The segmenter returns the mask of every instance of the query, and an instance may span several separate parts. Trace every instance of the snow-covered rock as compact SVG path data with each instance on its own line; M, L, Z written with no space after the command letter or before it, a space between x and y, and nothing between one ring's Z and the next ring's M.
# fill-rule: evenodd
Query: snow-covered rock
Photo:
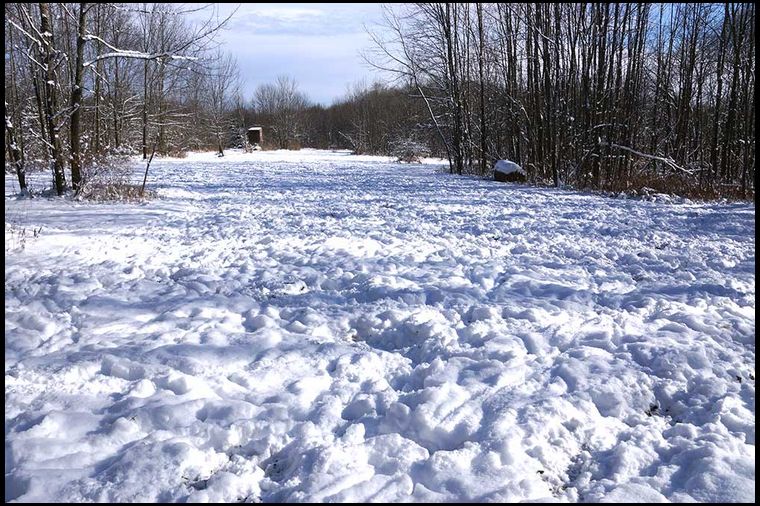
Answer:
M507 160L499 160L495 163L494 170L494 178L496 181L507 182L522 182L526 180L526 173L517 163Z

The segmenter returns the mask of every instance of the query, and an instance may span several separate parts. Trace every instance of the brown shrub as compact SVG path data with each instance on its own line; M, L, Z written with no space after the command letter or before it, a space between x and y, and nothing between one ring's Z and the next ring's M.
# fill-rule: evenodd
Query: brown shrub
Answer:
M81 190L77 198L98 202L135 202L147 199L151 199L157 196L156 192L146 188L143 195L141 195L141 185L128 183L116 182L118 183L97 183L89 184Z
M112 156L93 159L91 164L85 168L83 175L83 183L80 189L76 194L76 199L98 202L132 202L156 197L156 193L146 188L144 195L140 196L141 184L132 183L132 176L136 172L142 175L143 168L136 169L128 157L120 157Z
M711 200L724 199L735 200L754 199L754 189L749 188L746 195L742 195L741 187L737 185L700 185L697 177L679 173L663 174L640 173L631 175L625 184L621 182L615 182L605 186L603 190L615 192L623 192L638 195L643 195L651 193L658 193L701 200Z

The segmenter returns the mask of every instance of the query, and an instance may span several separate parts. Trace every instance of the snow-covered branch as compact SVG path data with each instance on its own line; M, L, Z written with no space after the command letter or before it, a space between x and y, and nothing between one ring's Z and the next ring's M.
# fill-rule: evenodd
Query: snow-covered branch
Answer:
M40 40L25 30L19 25L11 19L7 18L5 19L14 27L21 32L37 45L41 46L42 44Z
M88 67L93 65L99 61L111 58L126 58L148 60L159 60L163 59L170 60L178 60L195 61L199 59L198 57L178 55L165 52L154 54L133 50L118 50L100 55L93 59L84 63L83 66Z
M609 143L610 147L623 150L631 153L635 155L640 157L654 160L659 161L676 170L681 171L687 174L692 174L692 172L676 164L671 158L667 158L655 155L653 155L641 152L626 146L619 145L614 143Z

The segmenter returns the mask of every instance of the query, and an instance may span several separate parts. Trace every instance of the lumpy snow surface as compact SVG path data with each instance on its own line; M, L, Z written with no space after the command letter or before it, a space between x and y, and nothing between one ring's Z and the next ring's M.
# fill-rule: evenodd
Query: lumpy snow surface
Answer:
M755 217L753 205L630 200L448 175L441 164L399 165L386 158L307 150L299 152L230 153L222 159L207 153L153 161L148 180L160 197L144 204L92 204L54 198L18 199L6 174L5 351L5 500L36 501L755 501ZM50 175L31 174L40 185Z

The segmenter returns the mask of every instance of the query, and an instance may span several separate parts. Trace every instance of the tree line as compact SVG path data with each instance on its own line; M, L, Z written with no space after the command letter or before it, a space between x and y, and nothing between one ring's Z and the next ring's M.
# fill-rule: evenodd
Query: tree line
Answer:
M137 4L91 3L6 3L5 8L5 167L16 172L22 192L27 188L26 171L49 170L55 190L60 196L70 188L76 193L113 155L140 154L147 160L153 155L179 155L186 151L214 149L222 156L226 147L247 147L246 128L258 124L265 126L266 148L297 148L303 146L351 149L358 153L387 153L414 120L415 103L404 90L379 84L356 84L341 101L328 107L313 103L292 78L283 75L274 82L260 85L251 94L243 87L236 60L222 49L215 38L228 22L209 6L190 7L167 3Z
M301 91L295 79L281 75L275 82L259 86L244 111L246 123L260 125L265 128L266 145L271 148L289 149L304 146L325 149L349 149L355 154L367 154L390 155L399 143L411 140L437 151L440 156L443 152L429 127L421 104L416 100L413 89L402 86L394 86L378 81L371 83L364 79L349 86L344 96L328 106L313 103L305 92Z
M754 126L755 46L755 5L747 3L703 4L595 3L419 3L397 7L384 6L386 31L374 35L375 49L370 58L373 64L396 74L412 84L427 107L429 123L435 127L446 150L452 172L487 171L494 160L509 159L522 165L534 181L611 190L623 190L642 185L703 195L747 197L754 194L755 134Z
M40 167L50 170L60 194L67 188L66 166L75 191L98 160L115 153L176 154L188 150L246 147L246 128L263 125L266 147L294 149L302 146L352 149L355 153L388 154L411 142L449 160L451 172L489 174L496 160L509 159L524 167L533 183L617 191L645 188L711 197L754 197L754 126L755 42L754 4L542 3L422 3L383 6L385 26L370 33L374 45L364 59L393 77L392 82L355 83L343 98L328 106L313 103L293 78L283 76L248 93L240 79L235 60L220 49L214 37L226 23L206 7L185 8L172 4L6 4L6 168L14 166L23 189L25 170ZM207 14L205 23L190 23L188 17Z
M384 27L369 33L375 46L364 56L368 63L395 76L395 84L354 85L343 100L329 107L304 107L301 137L315 147L348 147L359 153L390 154L398 141L409 138L428 145L431 153L448 158L451 172L489 174L496 160L509 159L523 166L532 182L613 191L635 190L644 188L707 197L753 198L754 194L755 160L755 5L742 3L708 4L590 3L419 3L383 6Z
M137 4L93 3L5 3L5 122L6 168L12 166L24 191L26 170L50 170L56 191L61 196L69 186L77 192L100 161L115 154L139 152L147 159L154 151L164 155L186 149L226 145L228 124L240 99L239 81L235 61L220 49L214 37L230 18L219 18L214 6L188 7L165 3ZM202 16L202 22L191 22L191 16Z

